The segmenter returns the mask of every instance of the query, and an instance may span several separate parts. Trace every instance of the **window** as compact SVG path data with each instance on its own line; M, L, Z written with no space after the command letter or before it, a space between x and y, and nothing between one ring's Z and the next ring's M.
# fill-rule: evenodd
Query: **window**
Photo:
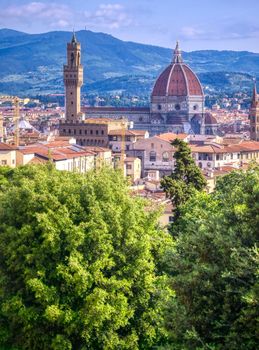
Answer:
M104 130L103 131L102 129L101 134L104 135Z
M74 135L76 135L76 129L74 129Z
M96 129L96 135L100 134L99 133L98 129L97 131Z
M201 170L202 168L202 163L200 161L198 165Z
M87 135L87 130L85 130L85 135Z
M154 149L154 143L151 143L151 148Z
M169 216L169 221L171 224L174 220L174 217L173 216Z
M2 160L1 163L1 165L7 165L7 160Z
M143 117L139 117L139 121L142 122L143 121Z
M162 108L162 106L160 104L157 106L158 110L161 110Z
M169 156L168 152L164 152L162 156L162 161L164 162L168 162L169 160Z
M69 128L68 133L71 134L71 129L70 130Z
M176 104L175 107L176 110L179 111L181 109L180 104Z
M90 130L90 134L92 135L93 134L93 130Z
M73 101L71 101L71 105L73 105Z
M132 165L130 164L126 164L126 169L131 170L132 169Z
M155 162L156 160L156 152L152 151L151 151L149 155L150 162Z

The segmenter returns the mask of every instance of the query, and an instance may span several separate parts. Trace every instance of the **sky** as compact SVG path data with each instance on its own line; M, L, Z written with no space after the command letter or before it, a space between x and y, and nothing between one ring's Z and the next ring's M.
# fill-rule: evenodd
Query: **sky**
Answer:
M168 47L175 47L175 41L179 40L184 51L211 49L220 50L246 50L259 53L259 0L73 0L42 0L37 1L21 0L0 0L1 9L0 16L0 28L9 28L31 33L39 33L57 30L77 30L87 29L97 32L105 32L123 40Z

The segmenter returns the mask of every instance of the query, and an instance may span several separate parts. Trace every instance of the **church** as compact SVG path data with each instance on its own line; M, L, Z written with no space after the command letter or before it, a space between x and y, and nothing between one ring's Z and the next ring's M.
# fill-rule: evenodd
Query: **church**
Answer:
M197 76L188 65L184 63L178 41L174 50L172 61L164 70L157 79L154 85L149 108L141 107L124 108L106 107L81 107L80 98L81 87L83 83L83 68L81 64L81 46L74 33L71 42L67 44L67 62L64 66L65 104L65 122L61 123L60 132L61 136L70 136L72 128L75 134L87 134L87 119L105 118L116 119L125 118L133 124L133 129L146 130L152 135L168 132L194 134L208 134L212 135L217 133L217 120L209 113L205 111L205 98L202 86ZM84 141L81 140L80 144L84 145Z

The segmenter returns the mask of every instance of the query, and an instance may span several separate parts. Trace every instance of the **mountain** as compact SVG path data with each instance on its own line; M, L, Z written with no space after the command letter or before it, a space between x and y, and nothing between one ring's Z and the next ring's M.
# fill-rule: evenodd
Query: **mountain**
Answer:
M76 33L77 39L81 42L82 50L82 59L84 67L84 81L83 92L110 93L116 91L122 91L132 94L148 95L157 76L170 62L172 55L172 49L123 41L105 33L97 33L85 30ZM71 32L56 31L40 34L29 34L8 29L0 29L0 92L22 95L20 96L63 92L62 71L66 58L66 43L71 40ZM243 51L239 52L206 50L202 51L184 52L183 56L186 63L190 65L200 77L202 83L209 86L210 90L215 91L238 87L242 89L251 87L252 81L252 76L259 76L259 54Z

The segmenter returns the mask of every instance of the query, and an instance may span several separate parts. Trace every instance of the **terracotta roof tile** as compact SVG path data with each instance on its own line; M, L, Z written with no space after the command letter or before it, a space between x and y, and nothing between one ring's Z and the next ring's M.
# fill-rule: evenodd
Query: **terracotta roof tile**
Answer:
M16 150L17 148L17 147L4 143L0 142L0 152L1 150L4 151L9 151Z
M159 135L158 136L158 137L164 140L172 142L170 141L172 141L176 139L177 138L181 140L184 140L188 135L184 133L179 134L171 133L164 133Z
M198 78L192 70L186 64L182 63L172 63L162 72L155 83L152 94L152 96L178 96L197 95L202 96L203 92L202 87Z

